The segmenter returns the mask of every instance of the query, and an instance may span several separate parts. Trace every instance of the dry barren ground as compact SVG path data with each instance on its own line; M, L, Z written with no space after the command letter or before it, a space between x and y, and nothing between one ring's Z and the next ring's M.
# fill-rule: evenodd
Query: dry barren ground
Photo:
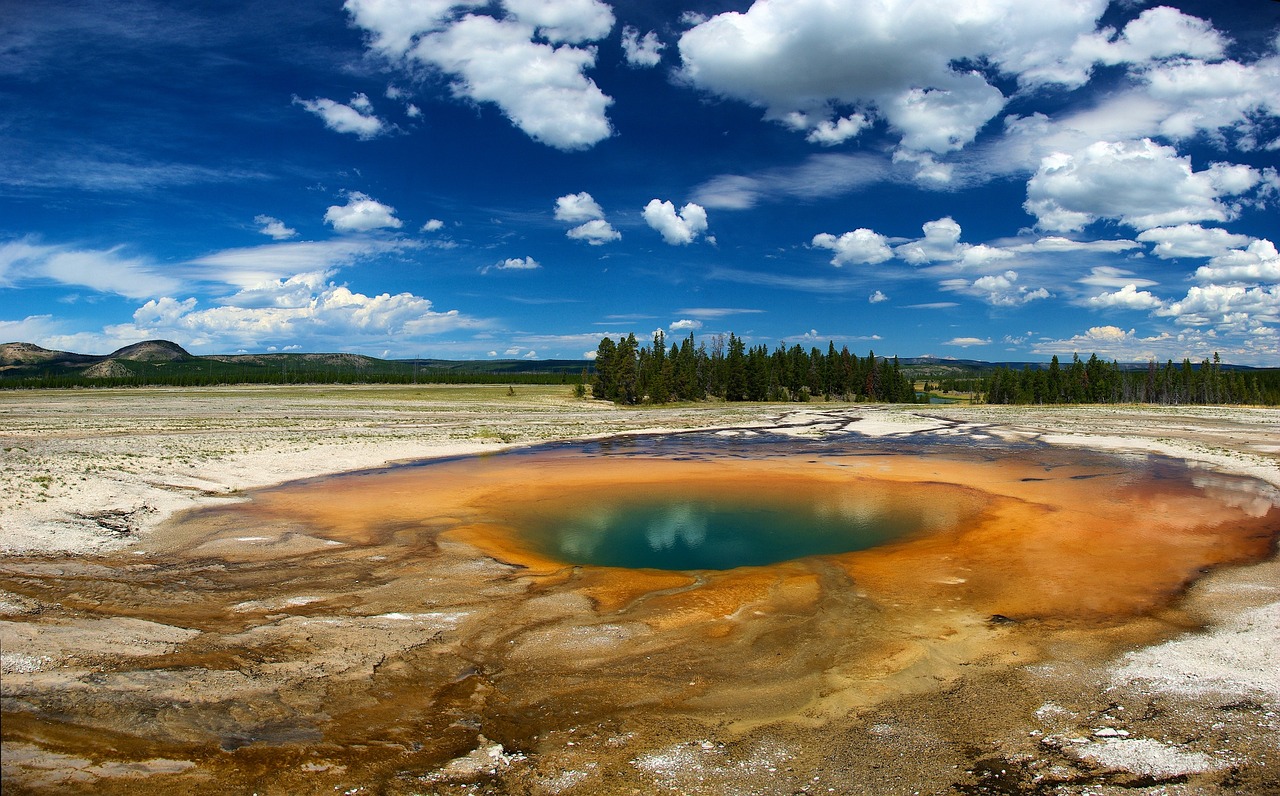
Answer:
M852 427L868 439L971 432L1075 447L1164 453L1267 482L1258 499L1274 502L1280 482L1280 412L1259 409L762 406L716 405L630 411L570 397L569 388L353 387L0 393L0 623L4 792L184 792L793 793L956 793L1157 794L1280 793L1280 570L1275 561L1209 573L1182 597L1154 643L1126 649L1124 628L1083 639L1063 631L1060 654L1055 654L1051 627L1037 632L1034 661L974 659L927 690L888 696L808 723L789 721L732 726L674 711L666 723L635 729L606 716L545 715L542 733L505 748L464 718L446 726L451 743L428 755L412 742L373 749L347 738L342 751L269 758L291 772L250 775L230 765L254 759L255 738L227 744L210 759L180 755L181 744L150 755L124 743L132 722L155 725L201 703L180 672L225 673L225 690L258 699L282 682L290 687L358 670L377 648L356 649L342 633L396 638L418 653L454 633L466 616L437 611L329 618L351 606L332 596L235 602L238 614L265 617L247 648L269 633L307 646L307 655L209 666L199 630L156 616L97 613L74 579L109 582L132 547L160 549L166 520L184 509L231 503L252 487L409 459L470 454L522 444L648 430L733 427L818 435ZM50 729L55 707L96 689L134 701L99 708L124 717L119 736L92 730L92 717ZM492 685L474 671L441 700L481 704ZM373 784L352 760L379 757L395 775ZM519 605L526 585L501 573L502 604ZM171 693L137 685L152 671L175 672ZM278 730L273 749L318 743ZM563 614L592 610L565 604L538 608ZM214 582L193 569L190 589ZM152 551L138 569L163 565ZM617 635L637 628L594 624ZM290 699L281 691L267 700L277 707ZM176 593L171 602L198 601Z

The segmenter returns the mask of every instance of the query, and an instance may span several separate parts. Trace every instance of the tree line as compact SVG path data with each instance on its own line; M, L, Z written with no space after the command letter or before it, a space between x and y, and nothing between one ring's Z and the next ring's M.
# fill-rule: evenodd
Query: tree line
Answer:
M818 397L830 400L912 403L917 399L912 380L902 373L897 359L877 358L872 351L864 359L850 353L846 346L838 352L830 341L825 354L817 347L786 346L779 344L771 353L764 344L750 348L735 334L712 336L710 345L695 341L693 333L668 349L664 333L657 331L651 345L640 345L633 333L616 341L604 336L597 349L594 364L596 373L592 388L592 396L622 404L661 403L705 400L712 397L730 401L807 401Z
M1222 368L1217 352L1211 360L1205 359L1196 367L1187 358L1177 367L1170 359L1161 367L1152 359L1144 370L1122 370L1117 362L1105 363L1093 354L1084 362L1076 354L1068 367L1062 367L1057 357L1053 357L1047 369L1026 367L1021 371L1000 367L980 383L987 403L1006 404L1145 403L1167 405L1192 404L1233 404L1280 405L1280 370L1249 372Z

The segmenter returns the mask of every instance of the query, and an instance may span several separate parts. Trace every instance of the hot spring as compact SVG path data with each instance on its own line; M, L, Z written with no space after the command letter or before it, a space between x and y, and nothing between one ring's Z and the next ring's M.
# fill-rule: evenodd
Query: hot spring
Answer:
M1275 488L1171 459L1005 443L980 433L871 440L852 434L805 438L743 431L610 439L326 477L254 492L245 502L180 517L138 547L113 559L36 561L5 586L88 617L89 634L172 633L148 647L135 647L93 675L93 685L28 694L21 710L5 714L6 731L47 739L70 755L90 756L100 747L130 759L199 760L201 775L247 793L270 781L280 793L359 782L400 793L435 788L403 772L428 772L493 741L510 751L554 756L583 747L611 778L633 769L639 751L690 738L759 731L824 758L834 740L868 735L856 725L859 711L1042 661L1100 660L1195 625L1179 608L1178 595L1212 568L1261 561L1272 555L1279 526ZM974 720L1011 721L1030 707L1010 699L1023 687L969 693ZM970 729L949 728L962 747Z
M582 565L675 570L725 570L743 566L760 566L815 555L846 553L871 547L922 529L925 510L896 510L856 507L849 511L838 502L810 502L798 497L787 501L713 501L692 496L678 497L665 493L657 495L637 496L593 506L573 506L561 516L530 518L526 533L537 550L552 558Z

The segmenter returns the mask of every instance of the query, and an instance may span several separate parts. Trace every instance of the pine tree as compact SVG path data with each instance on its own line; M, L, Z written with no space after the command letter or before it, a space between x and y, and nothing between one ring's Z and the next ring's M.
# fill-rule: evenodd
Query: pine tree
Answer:
M595 366L597 376L592 388L593 398L609 400L617 400L617 381L615 361L617 354L617 346L611 338L605 336L598 345Z

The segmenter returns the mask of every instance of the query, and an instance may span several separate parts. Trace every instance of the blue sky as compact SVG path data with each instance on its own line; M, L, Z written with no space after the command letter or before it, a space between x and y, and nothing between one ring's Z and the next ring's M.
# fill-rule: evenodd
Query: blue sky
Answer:
M170 338L194 352L350 351L388 357L581 358L604 336L735 332L751 343L847 344L855 352L1034 361L1078 352L1129 361L1221 357L1231 363L1280 366L1280 2L1154 4L1097 0L645 2L392 0L207 2L4 2L0 43L0 339L97 354L147 338Z

